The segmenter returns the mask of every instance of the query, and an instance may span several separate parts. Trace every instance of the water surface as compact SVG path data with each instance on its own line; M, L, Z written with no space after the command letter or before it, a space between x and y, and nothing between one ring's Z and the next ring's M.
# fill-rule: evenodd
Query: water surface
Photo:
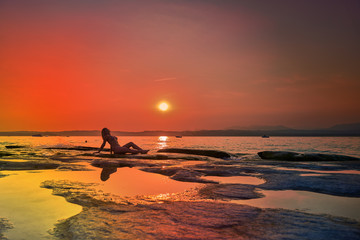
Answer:
M11 239L44 239L50 236L47 231L51 229L58 220L68 218L80 212L82 208L78 205L67 202L63 197L52 195L52 189L40 188L41 182L48 180L62 180L77 181L85 183L94 183L99 184L93 187L103 192L120 196L151 195L168 194L184 191L199 184L193 183L176 181L162 175L144 172L134 168L118 168L111 171L107 179L101 180L103 169L89 166L93 171L64 171L50 170L28 171L2 171L3 174L8 174L10 175L0 179L0 216L9 219L15 227L5 233Z
M40 188L40 183L47 179L47 176L36 172L12 171L3 171L3 173L11 175L0 179L0 216L8 219L13 224L14 228L7 231L6 236L10 239L41 239L49 237L48 230L52 229L58 220L70 217L80 212L83 208L78 205L67 202L63 197L52 195L52 190L43 188Z
M268 138L254 137L185 137L181 138L160 136L160 137L145 136L145 137L135 136L118 136L119 142L122 145L130 141L134 142L145 149L150 149L152 153L159 149L169 147L189 148L194 149L213 149L225 151L233 153L244 153L255 154L260 151L272 150L275 151L284 151L307 152L331 154L342 154L356 157L360 157L360 137L272 137ZM4 145L25 145L34 148L58 146L75 146L80 145L84 146L99 147L102 142L101 137L91 136L79 136L75 137L42 137L38 138L30 137L0 137L0 150L5 150ZM27 152L31 149L13 149L7 151L12 151L17 152L22 151ZM37 149L31 151L39 152Z
M263 208L281 208L293 210L299 210L311 213L320 214L329 214L335 216L346 217L360 221L360 198L341 197L324 194L302 191L287 190L283 191L262 190L258 191L266 196L264 198L245 200L233 200L234 203L243 204Z
M14 228L4 233L11 239L45 239L49 237L48 231L59 220L75 215L81 211L80 206L66 202L64 198L52 195L52 190L39 187L42 181L49 180L66 180L97 184L96 189L104 192L122 196L151 195L177 193L199 185L194 183L176 181L159 174L144 172L134 168L97 168L89 166L92 171L63 171L51 170L29 171L0 171L0 174L11 174L8 176L0 178L0 217L7 218L14 224ZM162 136L162 137L127 137L118 136L120 145L132 141L145 149L150 149L150 154L154 154L159 149L169 147L199 149L214 149L234 153L243 153L250 154L255 159L257 152L266 150L323 153L330 154L339 154L360 157L360 137L271 137L267 139L259 137L187 137L179 138ZM236 203L266 208L298 209L312 213L317 213L348 217L360 220L359 198L340 197L303 191L261 191L266 198L247 200L232 200ZM83 137L0 137L0 152L9 153L14 155L1 157L0 161L17 161L49 159L55 157L74 157L84 152L49 149L45 147L65 147L82 146L99 147L102 142L101 137ZM239 176L225 177L209 176L204 178L225 184L229 183L259 185L265 181L254 176ZM305 171L310 172L306 176L310 174L331 174L335 173L348 174L360 174L359 170L326 171L303 169L299 163L299 168L289 168L273 166L266 166L280 170ZM201 164L211 164L211 161L180 161L175 167L182 167L191 169L192 165ZM25 148L11 149L5 148L6 145L21 145ZM241 165L241 154L238 159ZM90 164L78 162L78 164Z

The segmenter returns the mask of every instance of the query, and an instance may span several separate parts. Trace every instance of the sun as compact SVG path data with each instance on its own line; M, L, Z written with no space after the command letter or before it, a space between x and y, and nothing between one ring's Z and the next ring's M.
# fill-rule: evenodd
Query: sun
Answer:
M161 111L165 111L169 110L169 104L165 102L161 102L158 106L158 109Z

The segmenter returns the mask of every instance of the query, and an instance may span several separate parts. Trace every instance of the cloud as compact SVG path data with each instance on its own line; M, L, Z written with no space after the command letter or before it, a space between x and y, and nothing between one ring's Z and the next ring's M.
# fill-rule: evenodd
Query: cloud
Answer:
M162 78L154 80L156 82L168 81L172 80L176 80L178 78L174 77L170 77L168 78Z

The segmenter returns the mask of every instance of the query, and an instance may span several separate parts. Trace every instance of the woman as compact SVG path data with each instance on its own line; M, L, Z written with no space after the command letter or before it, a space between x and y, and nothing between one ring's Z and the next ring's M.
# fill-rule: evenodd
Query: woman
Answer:
M103 128L101 132L103 140L103 142L98 152L99 153L102 151L107 141L110 145L110 154L114 153L117 154L121 154L130 153L135 154L142 153L140 154L145 154L150 150L144 150L132 142L130 142L124 145L125 146L120 146L118 142L117 137L110 134L110 130L106 128Z

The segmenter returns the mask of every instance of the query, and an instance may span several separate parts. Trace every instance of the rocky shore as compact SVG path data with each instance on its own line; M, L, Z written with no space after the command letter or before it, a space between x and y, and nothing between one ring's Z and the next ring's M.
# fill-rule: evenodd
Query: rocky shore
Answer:
M55 238L63 239L231 239L358 239L360 235L360 223L356 220L327 215L312 214L300 211L280 209L265 209L232 203L232 200L253 199L264 197L259 190L299 190L348 197L360 197L360 161L347 156L317 156L318 160L312 156L310 160L306 154L282 152L261 152L258 156L246 155L222 159L192 152L174 153L155 153L147 155L130 155L90 154L84 149L77 148L72 150L59 148L58 151L76 151L71 155L57 153L49 157L23 160L19 161L12 155L3 155L0 164L0 170L14 170L53 169L72 171L85 171L91 165L100 168L112 167L110 168L134 167L146 172L163 175L177 181L201 183L199 187L175 194L143 195L132 197L112 195L96 190L93 184L77 182L48 180L42 183L42 187L52 189L55 195L63 196L67 201L83 206L82 212L57 224L51 233ZM222 183L205 178L210 176L232 177L237 176L257 177L265 181L260 184ZM12 225L5 219L0 219L0 238L4 238L6 231ZM343 175L342 171L351 171Z

